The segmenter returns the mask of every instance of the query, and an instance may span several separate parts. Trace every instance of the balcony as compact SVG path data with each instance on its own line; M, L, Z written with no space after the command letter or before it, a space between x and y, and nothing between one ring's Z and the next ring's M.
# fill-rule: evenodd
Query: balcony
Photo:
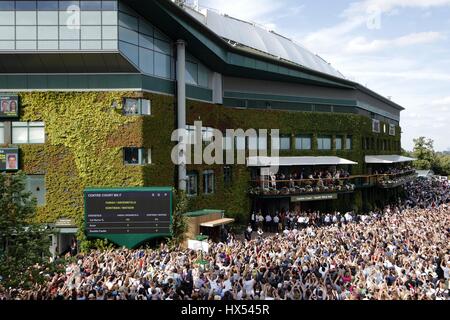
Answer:
M261 178L250 182L249 194L255 196L265 196L269 197L284 196L289 196L311 194L343 193L350 193L354 191L356 187L352 177L344 178L339 179L335 178L316 179L288 180L274 180Z
M417 174L415 170L411 169L405 171L393 174L385 174L377 175L377 186L384 189L394 188L405 184L412 181L417 178Z

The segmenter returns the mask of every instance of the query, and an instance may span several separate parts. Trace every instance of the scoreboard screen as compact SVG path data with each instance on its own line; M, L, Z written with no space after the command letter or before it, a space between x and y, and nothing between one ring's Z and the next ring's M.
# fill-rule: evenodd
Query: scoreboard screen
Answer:
M85 190L85 225L87 236L120 235L146 234L154 236L161 235L161 236L170 235L171 214L172 200L172 193L170 189L161 189L161 190L142 188L136 189L87 190Z
M0 171L17 171L19 168L19 149L17 148L0 148Z

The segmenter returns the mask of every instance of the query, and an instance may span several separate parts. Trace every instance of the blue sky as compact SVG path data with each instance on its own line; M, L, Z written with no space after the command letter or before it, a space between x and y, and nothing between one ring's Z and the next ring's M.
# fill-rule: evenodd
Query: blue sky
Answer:
M403 132L402 144L405 149L411 150L413 145L412 139L419 136L425 136L434 139L436 150L450 150L449 128L450 124L450 0L364 0L358 1L336 0L199 0L200 7L214 8L219 11L241 19L251 21L291 38L324 58L349 79L356 81L393 100L406 108L401 115L401 124Z

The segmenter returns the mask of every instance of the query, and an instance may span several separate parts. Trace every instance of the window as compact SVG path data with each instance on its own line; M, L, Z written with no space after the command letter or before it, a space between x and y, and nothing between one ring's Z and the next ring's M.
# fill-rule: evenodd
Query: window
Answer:
M214 193L214 171L210 170L203 172L203 186L204 194L210 194Z
M290 150L290 138L289 136L279 137L279 149L282 150Z
M232 167L230 166L224 166L223 170L224 178L224 184L227 188L228 187L232 185Z
M331 137L329 136L320 136L317 138L318 146L318 150L331 150Z
M258 138L258 149L261 150L267 150L267 137L264 135L260 135Z
M347 150L351 150L352 148L352 137L348 136L346 139L346 143L345 148Z
M248 146L249 150L257 150L258 146L257 145L258 141L258 137L256 136L249 136L248 139Z
M335 146L336 150L342 150L343 146L343 138L340 136L336 136L335 141Z
M125 99L124 103L123 114L126 115L150 115L151 113L151 104L150 100L144 99Z
M380 133L380 121L375 119L372 119L372 131L376 133Z
M144 165L151 164L151 149L150 149L130 147L128 148L124 148L124 164L127 165Z
M389 127L389 135L394 136L395 136L396 132L396 126L394 124L390 124Z
M295 146L296 150L311 150L311 137L309 136L297 136L295 140Z
M40 144L45 143L45 127L44 122L12 122L12 144Z
M4 123L0 123L0 144L5 144L5 140L4 131L5 133Z
M223 138L222 142L223 146L223 150L228 151L232 150L232 143L233 141L231 137L224 135Z
M198 65L195 63L194 63L187 61L186 64L186 82L190 84L194 84L194 85L198 84Z
M46 192L45 183L45 176L41 175L29 175L28 177L27 175L26 186L26 191L31 193L33 197L35 197L39 206L45 205L45 196Z
M189 172L191 173L187 173L187 195L190 196L196 196L198 192L198 177L197 173L193 172Z
M236 136L236 149L239 150L245 150L246 146L246 141L245 136Z
M214 129L209 127L202 127L202 141L206 143L209 143L213 141Z

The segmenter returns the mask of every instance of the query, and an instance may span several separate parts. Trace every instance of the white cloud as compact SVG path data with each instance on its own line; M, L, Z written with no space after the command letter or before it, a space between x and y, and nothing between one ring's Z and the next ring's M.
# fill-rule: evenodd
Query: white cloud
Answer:
M364 1L354 2L348 6L340 16L345 19L336 25L318 30L307 35L304 40L304 44L308 47L320 52L325 52L332 48L341 47L343 42L344 44L352 39L346 38L350 33L361 27L374 28L382 28L382 14L393 15L399 15L401 8L412 8L427 9L435 7L450 5L450 0L366 0ZM381 44L377 42L370 45L377 47Z
M374 11L375 10L381 13L388 13L394 11L398 8L416 8L427 9L432 7L436 7L450 5L450 0L366 0L364 1L356 2L351 4L343 13L343 17L352 17L356 15L366 14L370 11Z
M282 10L285 6L282 1L262 0L254 1L256 0L200 0L199 4L201 8L208 8L216 10L223 14L226 14L239 19L260 24L269 29L272 29L276 27L274 21L273 13Z
M359 53L366 53L379 51L383 50L387 48L400 47L404 47L414 45L431 43L446 38L439 32L422 32L420 33L414 33L392 39L380 39L369 41L364 37L360 36L352 39L347 45L344 50L345 52L358 54Z
M446 105L450 106L450 96L446 97L432 101L431 104L434 105Z

